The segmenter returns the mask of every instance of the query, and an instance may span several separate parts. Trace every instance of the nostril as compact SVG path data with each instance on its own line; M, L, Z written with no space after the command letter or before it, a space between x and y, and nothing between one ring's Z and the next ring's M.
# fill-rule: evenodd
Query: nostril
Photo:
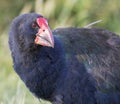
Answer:
M43 29L43 32L45 32L45 29Z

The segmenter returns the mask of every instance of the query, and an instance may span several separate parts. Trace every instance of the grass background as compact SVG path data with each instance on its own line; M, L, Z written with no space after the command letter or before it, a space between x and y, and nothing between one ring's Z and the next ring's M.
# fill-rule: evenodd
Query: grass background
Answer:
M48 19L50 27L53 29L57 27L64 27L68 26L83 27L89 24L98 20L102 20L103 21L99 23L94 25L93 27L103 28L114 32L118 34L120 34L120 1L118 0L67 0L25 0L27 1L21 0L2 0L0 4L0 55L0 104L49 104L51 103L41 100L40 101L33 96L25 86L24 84L19 78L14 71L12 67L12 60L10 54L10 52L8 46L8 37L9 23L10 25L12 19L17 16L21 14L30 12L34 12L42 14Z

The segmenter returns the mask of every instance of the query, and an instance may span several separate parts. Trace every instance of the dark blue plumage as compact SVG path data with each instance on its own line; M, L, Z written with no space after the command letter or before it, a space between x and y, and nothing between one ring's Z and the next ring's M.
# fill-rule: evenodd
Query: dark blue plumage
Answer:
M9 37L9 44L13 60L15 70L20 77L24 82L25 84L34 95L38 97L49 101L55 104L120 104L120 62L120 54L119 56L120 48L120 37L117 35L106 30L98 29L71 28L57 29L53 31L54 39L54 48L41 45L35 44L35 40L37 32L38 32L38 28L32 28L32 23L36 21L36 18L44 17L34 13L29 13L31 14L26 14L19 16L13 20L10 28Z

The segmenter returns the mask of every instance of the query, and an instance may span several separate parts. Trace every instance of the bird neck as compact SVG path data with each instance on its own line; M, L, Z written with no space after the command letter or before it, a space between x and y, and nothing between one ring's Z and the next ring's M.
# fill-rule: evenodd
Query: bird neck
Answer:
M21 52L20 56L18 57L17 64L13 64L16 66L14 66L16 71L20 77L26 84L27 86L30 90L32 92L37 96L41 98L47 99L51 99L48 97L50 97L54 90L56 85L57 81L59 78L64 69L65 64L64 60L64 56L63 53L61 53L59 48L51 49L53 48L43 47L37 47L34 49L29 51ZM34 85L34 90L33 88ZM36 93L39 92L41 93Z

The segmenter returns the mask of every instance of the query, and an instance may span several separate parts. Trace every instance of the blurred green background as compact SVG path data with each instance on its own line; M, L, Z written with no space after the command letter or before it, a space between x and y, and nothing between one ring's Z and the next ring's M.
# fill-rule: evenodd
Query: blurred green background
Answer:
M23 83L19 78L14 71L12 67L12 60L10 56L10 52L8 46L8 34L9 26L13 18L21 14L30 12L34 12L42 14L42 15L48 19L50 27L54 29L58 27L64 27L68 26L83 27L88 25L89 24L99 20L103 20L100 22L92 26L92 27L103 28L109 30L118 34L120 34L120 0L1 0L0 3L0 54L0 104L50 104L49 102L45 102L45 101L36 99L28 90Z

